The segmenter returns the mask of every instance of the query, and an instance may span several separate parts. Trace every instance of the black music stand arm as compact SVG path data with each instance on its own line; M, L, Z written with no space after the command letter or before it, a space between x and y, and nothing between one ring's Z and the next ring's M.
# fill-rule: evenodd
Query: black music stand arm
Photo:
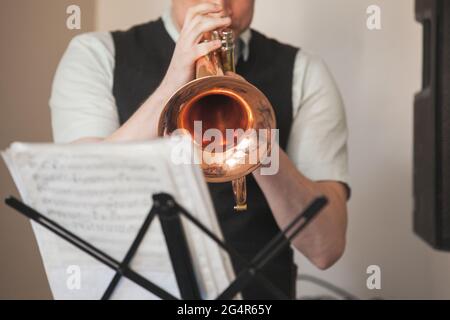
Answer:
M115 271L122 276L123 276L152 293L159 298L166 300L178 300L178 299L159 286L129 268L128 265L121 263L101 250L82 239L68 230L12 196L4 200L7 205L26 217L54 233L79 249ZM110 285L104 295L109 297L113 292L117 283L115 283L112 288L109 288L113 285Z
M296 216L290 224L281 232L270 241L240 272L233 283L220 294L217 298L217 300L225 300L232 299L237 294L247 287L252 280L260 273L264 266L277 256L285 247L289 246L291 242L313 219L325 207L328 202L327 198L323 197L318 197L309 206Z
M166 242L173 268L180 292L181 298L185 300L200 300L202 299L195 273L192 259L188 245L188 243L179 212L179 207L171 196L167 194L155 194L153 197L153 205L158 214L163 232Z
M138 250L140 245L156 215L156 211L153 206L151 210L147 216L142 225L135 238L124 259L120 265L120 269L116 273L109 285L105 291L101 299L104 300L109 300L123 275L122 270L128 267L135 255Z
M290 245L290 243L321 211L325 207L328 202L327 198L323 196L315 199L301 212L297 215L287 227L277 235L264 247L260 251L252 260L250 263L244 263L245 267L240 271L236 278L217 298L217 300L223 300L232 299L240 292L244 289L256 278L260 280L262 285L268 288L272 288L278 297L282 296L286 299L285 295L266 278L261 272L263 267L280 253L285 247ZM193 223L213 240L216 244L227 252L231 256L245 262L245 260L232 248L227 245L203 226L201 223L186 210L177 204L174 205L178 208L180 213Z

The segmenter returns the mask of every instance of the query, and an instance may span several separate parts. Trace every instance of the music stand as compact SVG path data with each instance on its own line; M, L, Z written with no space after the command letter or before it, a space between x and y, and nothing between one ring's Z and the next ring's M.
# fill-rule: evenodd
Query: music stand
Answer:
M271 290L278 299L289 299L286 295L269 281L261 272L262 268L292 241L312 220L328 202L325 197L316 198L307 208L297 215L289 225L277 235L250 261L246 261L239 254L210 231L196 218L176 202L171 195L163 193L153 195L153 206L144 221L122 262L117 261L106 253L87 242L52 220L43 215L14 197L10 197L5 200L6 204L20 213L56 234L92 257L114 270L116 273L102 296L102 300L108 300L113 293L120 279L124 277L147 290L163 300L179 300L159 286L131 269L130 264L152 222L156 215L159 217L182 300L202 300L185 233L181 220L181 216L186 218L210 238L221 248L234 258L244 262L245 267L237 272L236 279L215 299L220 300L231 300L256 278L267 288Z

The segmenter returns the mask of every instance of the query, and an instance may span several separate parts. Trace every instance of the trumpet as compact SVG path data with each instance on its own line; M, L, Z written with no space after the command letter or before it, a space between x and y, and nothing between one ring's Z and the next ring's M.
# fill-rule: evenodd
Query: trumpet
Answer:
M269 154L272 146L272 138L270 134L266 136L264 143L258 141L253 133L264 129L269 132L276 127L275 113L267 97L258 89L246 81L225 75L229 71L235 72L235 49L234 34L231 29L215 30L205 35L203 41L221 40L222 47L198 59L196 63L196 78L179 89L169 100L165 106L159 118L158 131L158 136L168 136L178 129L183 129L193 137L195 136L195 122L201 121L201 137L209 129L219 130L224 138L219 142L223 147L221 151L208 150L205 139L193 142L200 148L203 160L214 157L215 161L202 161L201 166L206 181L212 183L232 182L233 192L236 204L233 208L237 211L247 211L247 199L246 176L261 166L261 160L251 161L250 153L255 151L259 154ZM243 133L236 143L236 136L226 134L229 129Z

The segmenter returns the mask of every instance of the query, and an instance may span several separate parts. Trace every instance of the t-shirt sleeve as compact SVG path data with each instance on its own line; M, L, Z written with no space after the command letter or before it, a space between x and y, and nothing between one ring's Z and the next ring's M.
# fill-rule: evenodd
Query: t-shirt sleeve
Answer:
M81 138L92 137L105 138L119 128L118 114L114 97L112 93L114 65L114 47L111 35L107 33L87 33L73 38L61 59L54 78L50 100L53 135L54 141L58 143L68 143Z
M325 64L319 57L300 51L295 62L293 85L293 101L294 105L293 122L287 148L288 155L302 174L314 181L338 181L343 183L348 187L349 183L347 139L348 135L345 111L342 98L333 77Z

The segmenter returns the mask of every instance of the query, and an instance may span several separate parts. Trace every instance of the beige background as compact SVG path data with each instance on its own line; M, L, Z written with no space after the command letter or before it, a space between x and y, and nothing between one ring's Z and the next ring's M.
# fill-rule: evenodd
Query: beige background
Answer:
M342 260L327 272L317 271L301 257L297 257L302 273L314 274L346 289L363 298L377 297L414 299L419 298L450 298L450 254L434 252L412 233L412 110L413 94L420 89L421 29L414 21L413 0L283 0L279 1L257 0L257 6L254 27L269 35L319 54L325 59L336 78L346 103L350 136L350 167L352 178L353 197L349 205L350 214L347 250ZM47 104L51 78L58 60L67 42L75 33L65 29L65 5L71 1L46 1L7 0L1 11L2 40L8 39L9 45L1 52L2 76L0 101L1 111L1 149L14 140L45 141L50 140L49 117ZM50 298L38 253L27 222L2 206L0 212L0 298ZM120 29L158 17L170 1L132 0L72 1L81 5L83 14L83 32L93 27L97 30ZM368 31L365 25L367 6L378 4L382 10L382 31ZM373 264L380 265L382 272L382 291L371 291L366 288L366 267ZM1 197L13 193L15 189L1 164ZM303 297L327 292L312 285L304 283L298 288ZM13 39L10 31L15 30Z
M75 1L57 0L2 0L0 14L0 37L2 44L0 52L0 149L4 149L13 141L51 141L51 132L48 102L52 79L58 62L71 38L78 32L66 29L66 7ZM35 241L29 222L4 205L3 198L11 194L18 195L2 160L0 163L0 299L49 299L51 295ZM82 6L82 31L92 30L94 23L95 5L91 0L78 0L75 2Z

